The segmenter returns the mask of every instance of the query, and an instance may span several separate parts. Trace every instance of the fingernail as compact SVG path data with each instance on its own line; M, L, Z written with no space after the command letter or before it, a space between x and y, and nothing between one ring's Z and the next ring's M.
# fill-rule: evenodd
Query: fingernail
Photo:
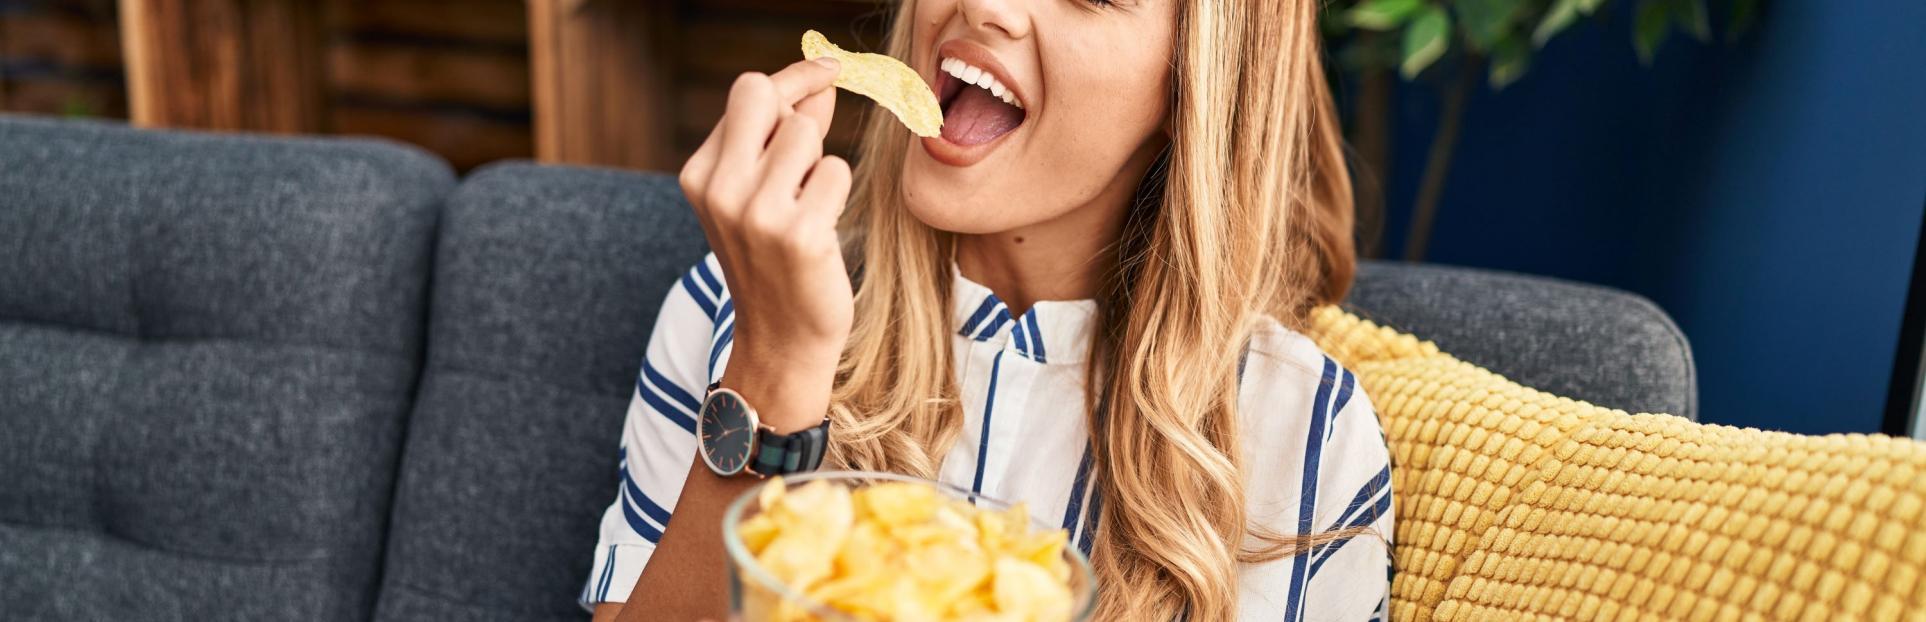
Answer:
M825 56L814 59L815 62L831 70L839 70L840 64L838 60L832 57Z

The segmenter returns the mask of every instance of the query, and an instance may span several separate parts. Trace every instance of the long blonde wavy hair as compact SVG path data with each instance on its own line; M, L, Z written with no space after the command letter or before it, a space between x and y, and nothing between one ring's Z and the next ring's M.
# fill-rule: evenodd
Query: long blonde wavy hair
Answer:
M1323 73L1315 0L1189 0L1178 11L1167 150L1143 179L1098 297L1100 326L1090 350L1087 413L1096 477L1104 497L1092 562L1100 585L1097 619L1230 620L1236 615L1237 565L1300 554L1313 544L1354 534L1349 532L1302 537L1264 532L1247 522L1236 397L1238 360L1249 336L1264 315L1302 329L1313 306L1342 299L1353 277L1352 198L1337 119ZM867 118L849 205L841 225L852 273L859 275L853 331L839 368L831 415L838 431L827 460L833 465L933 477L964 422L951 362L950 235L924 225L904 206L899 179L909 133L884 113ZM886 52L907 59L913 11L906 2L891 23Z

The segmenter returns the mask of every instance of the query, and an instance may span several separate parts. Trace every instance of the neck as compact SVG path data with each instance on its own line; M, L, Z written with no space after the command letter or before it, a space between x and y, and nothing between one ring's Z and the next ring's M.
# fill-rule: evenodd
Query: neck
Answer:
M1005 305L1014 317L1023 314L1038 301L1095 299L1108 267L1115 265L1115 242L1120 239L1125 218L1141 181L1164 144L1162 139L1142 144L1100 194L1090 202L1048 220L997 233L956 235L955 261L963 276L990 289Z
M1012 315L1021 315L1038 301L1087 299L1095 297L1101 285L1105 267L1109 265L1114 242L1120 235L1124 211L1121 203L1113 208L1093 204L1084 206L1051 220L1008 231L988 234L959 235L956 240L956 265L964 276L989 288L1009 309Z
M1060 216L1007 231L956 236L954 257L963 276L985 286L1008 307L1010 316L1021 316L1041 300L1079 300L1097 297L1107 266L1116 266L1117 241L1123 237L1123 225L1138 185L1163 146L1163 141L1144 142L1096 198Z

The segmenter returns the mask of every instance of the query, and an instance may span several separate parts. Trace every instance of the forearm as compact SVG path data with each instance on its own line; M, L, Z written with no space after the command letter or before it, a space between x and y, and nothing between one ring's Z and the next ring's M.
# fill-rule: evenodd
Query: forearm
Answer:
M726 619L727 609L727 560L721 537L721 521L729 503L762 481L752 476L721 477L714 474L697 454L692 459L671 521L619 614L611 619L616 621ZM764 366L751 363L756 360L790 361L794 359L762 356L746 350L735 353L723 376L723 385L742 394L778 432L790 432L819 423L827 406L834 369L817 360L814 364Z
M754 478L721 478L712 473L697 456L693 459L682 492L677 501L671 527L664 531L661 539L615 620L621 622L674 620L727 619L727 560L721 541L721 520L729 502L758 483Z

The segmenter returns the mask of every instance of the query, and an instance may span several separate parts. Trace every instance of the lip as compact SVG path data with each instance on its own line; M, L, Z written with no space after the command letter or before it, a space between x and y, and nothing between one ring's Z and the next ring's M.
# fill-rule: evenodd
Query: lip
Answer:
M939 46L933 62L939 64L935 69L937 74L946 75L940 68L940 61L945 58L956 58L990 73L1007 88L1011 90L1014 98L1022 104L1024 110L1029 111L1032 105L1022 85L1015 81L1007 70L992 53L980 45L965 39L952 39Z
M1008 71L991 52L976 43L963 39L952 39L940 45L931 61L935 81L932 86L941 94L945 81L957 79L940 69L942 58L955 58L988 72L1012 92L1013 98L1023 103L1024 121L1010 131L987 142L974 145L958 145L939 135L920 139L925 150L933 159L950 166L966 167L981 161L1013 135L1023 130L1036 114L1036 107L1022 86L1012 79Z

